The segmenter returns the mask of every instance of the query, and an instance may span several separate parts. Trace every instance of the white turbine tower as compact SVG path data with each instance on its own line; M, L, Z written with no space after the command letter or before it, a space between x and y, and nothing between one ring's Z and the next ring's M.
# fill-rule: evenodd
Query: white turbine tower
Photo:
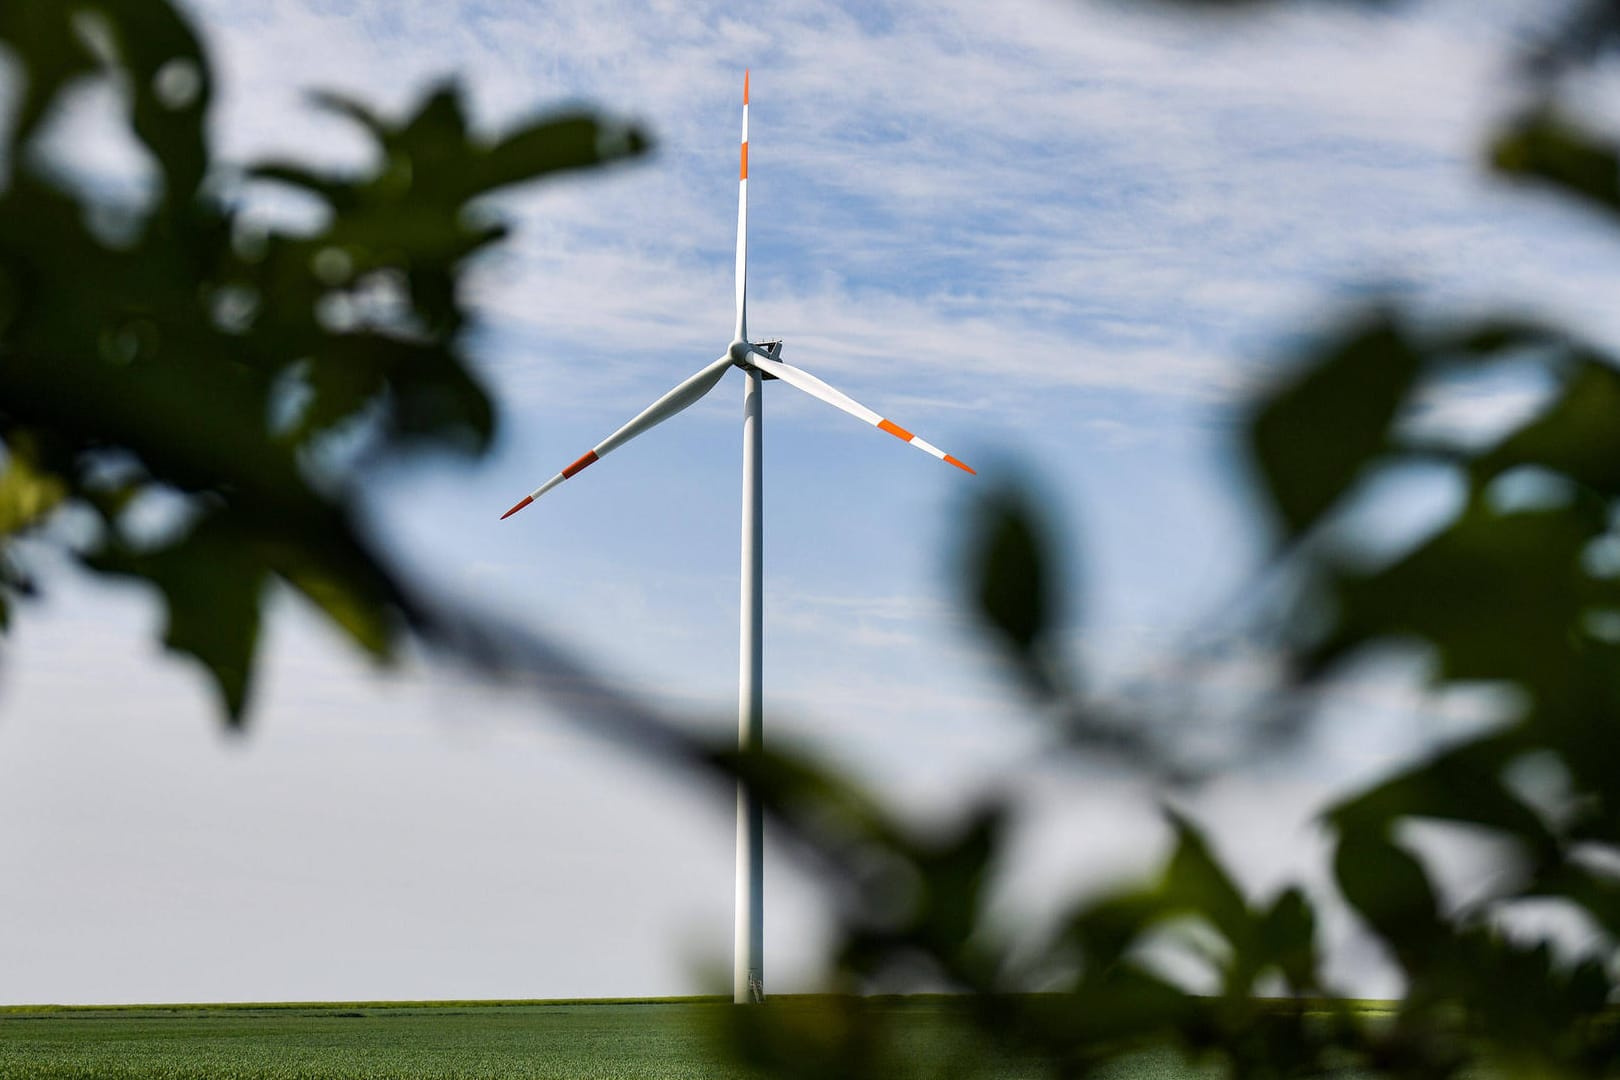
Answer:
M744 752L762 745L762 543L761 392L763 381L776 378L971 474L973 469L801 369L780 361L781 341L750 343L746 331L748 132L749 76L745 71L735 275L736 313L734 333L726 353L663 395L648 408L509 509L503 520L620 446L690 406L710 391L733 366L745 373L741 558L739 745ZM739 784L734 972L734 1000L738 1003L763 1001L763 821L760 800L746 784Z

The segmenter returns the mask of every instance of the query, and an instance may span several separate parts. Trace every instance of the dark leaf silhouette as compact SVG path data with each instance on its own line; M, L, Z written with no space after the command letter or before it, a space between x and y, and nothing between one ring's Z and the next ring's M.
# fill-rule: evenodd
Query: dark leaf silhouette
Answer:
M640 153L647 143L639 133L579 112L530 122L495 140L469 132L455 85L439 86L397 123L356 102L323 99L360 123L379 146L379 163L355 175L328 178L295 161L250 169L250 175L306 187L332 209L315 232L246 236L231 207L241 198L209 156L212 68L189 21L166 0L86 0L71 4L7 4L0 12L0 37L22 69L20 100L3 154L13 173L0 194L0 429L9 461L0 489L0 525L6 538L37 528L64 505L87 505L102 524L81 565L152 584L168 609L166 643L202 662L218 685L231 722L241 722L249 702L265 589L280 581L305 596L364 651L385 659L406 631L431 629L359 517L360 469L372 460L415 447L481 452L494 432L494 407L465 362L458 281L469 260L503 232L470 202L492 190ZM38 139L41 123L70 82L102 77L122 96L130 129L159 167L159 190L99 196L119 225L116 238L92 230L84 196L58 183L58 168ZM152 493L181 499L170 535L158 541L129 534L127 510ZM8 555L0 585L22 593L33 584ZM347 452L330 453L332 435L341 436Z
M982 618L1010 649L1031 687L1042 693L1051 693L1054 681L1050 655L1044 648L1046 637L1053 628L1057 591L1049 548L1043 526L1025 494L1009 486L992 494L975 510L968 571L973 583L972 600Z
M1560 117L1546 113L1535 113L1499 137L1492 149L1492 161L1499 171L1516 178L1550 185L1608 212L1620 210L1620 159L1614 145Z
M1390 423L1418 374L1421 359L1400 329L1388 317L1378 317L1324 350L1317 361L1272 393L1262 404L1249 429L1254 456L1273 503L1290 535L1303 532L1352 485L1362 472L1385 447Z

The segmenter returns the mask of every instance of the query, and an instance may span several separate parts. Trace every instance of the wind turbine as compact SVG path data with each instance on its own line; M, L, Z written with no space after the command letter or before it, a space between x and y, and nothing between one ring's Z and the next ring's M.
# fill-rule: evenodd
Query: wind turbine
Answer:
M735 266L735 329L726 353L666 393L645 410L503 513L502 521L627 442L689 407L709 392L730 368L740 368L745 374L741 556L739 747L744 753L762 745L762 546L761 395L763 382L776 378L971 474L974 469L804 371L781 361L782 341L749 342L746 327L748 140L749 74L744 73L738 221ZM760 801L747 785L739 782L734 962L734 1001L738 1004L763 1001L763 819Z

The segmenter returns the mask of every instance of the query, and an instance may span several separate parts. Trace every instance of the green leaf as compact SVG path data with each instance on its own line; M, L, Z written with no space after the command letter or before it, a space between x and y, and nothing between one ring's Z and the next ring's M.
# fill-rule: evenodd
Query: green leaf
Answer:
M1537 112L1525 118L1498 138L1491 149L1491 162L1498 171L1514 178L1550 185L1611 213L1620 210L1620 156L1612 142L1550 112Z
M1165 900L1170 906L1202 916L1240 952L1252 947L1255 927L1247 902L1236 885L1214 857L1201 832L1188 819L1173 811L1166 811L1176 835L1176 845L1168 866L1164 888Z
M336 575L318 560L299 557L296 563L283 562L278 568L288 583L309 599L358 645L375 658L385 660L392 658L399 634L400 622L397 611L380 597L353 582Z
M389 138L393 127L365 103L347 94L328 90L318 90L310 93L309 100L317 107L348 118L364 128L381 143Z
M0 475L0 536L9 536L35 527L48 517L67 495L67 486L61 478L39 468L31 439L24 435L13 434L8 446L8 459L4 473Z
M1162 890L1135 889L1116 892L1082 902L1063 920L1061 938L1065 943L1078 949L1084 964L1080 978L1082 983L1102 981L1112 974L1124 960L1127 953L1155 923L1167 915Z
M409 196L440 205L455 206L504 187L533 181L555 173L600 165L644 155L651 147L651 139L640 129L579 110L534 118L490 142L469 130L459 88L449 82L432 88L416 111L401 123L390 122L355 100L332 93L316 95L317 104L356 121L374 137L388 160L364 198L397 202ZM315 174L289 163L279 163L260 171L263 178L280 180L315 191L339 206L357 198L351 184L339 178Z
M1556 471L1609 497L1620 496L1620 372L1597 359L1587 359L1577 365L1559 395L1538 416L1477 461L1474 470L1483 481L1517 466L1538 466Z
M1277 966L1295 994L1313 991L1318 985L1314 912L1301 890L1291 886L1282 892L1260 919L1257 929L1260 948L1266 964Z
M1362 832L1385 831L1403 818L1424 818L1479 826L1499 831L1521 842L1526 856L1538 862L1557 860L1561 844L1538 814L1510 791L1503 779L1504 772L1525 749L1524 736L1516 730L1503 735L1481 738L1453 747L1360 792L1330 809L1325 817L1343 830Z
M1418 963L1446 936L1439 922L1439 905L1424 869L1412 855L1381 834L1366 830L1350 830L1341 835L1335 855L1335 874L1344 898L1393 948L1409 968Z
M260 627L260 601L268 576L250 541L217 517L204 519L181 539L159 550L144 553L114 544L87 558L87 565L100 572L137 578L149 582L161 592L167 613L164 643L173 651L192 656L207 669L221 695L229 721L234 725L242 723L251 685L251 675Z
M1434 344L1434 351L1441 354L1458 353L1475 358L1486 359L1522 349L1560 347L1567 344L1567 336L1549 325L1512 316L1494 315L1465 325L1440 337Z
M1336 614L1332 632L1307 658L1318 668L1369 642L1399 637L1416 638L1432 646L1439 660L1439 676L1449 679L1512 680L1532 688L1557 684L1568 676L1574 657L1570 643L1587 609L1620 603L1614 584L1590 579L1580 567L1582 551L1605 527L1603 520L1562 507L1501 514L1478 498L1450 526L1393 566L1365 575L1342 571L1332 584Z
M1249 426L1250 451L1288 536L1305 531L1349 489L1369 463L1387 448L1390 425L1419 372L1422 358L1389 315L1377 315L1320 350L1295 377L1279 386L1261 404Z
M966 958L960 956L979 923L983 897L1005 832L1006 816L1003 808L992 806L975 813L958 831L940 841L916 847L912 852L921 879L922 891L916 931L937 954L957 958L959 967Z
M1568 901L1585 910L1612 940L1620 940L1620 881L1613 877L1599 874L1589 868L1573 862L1563 862L1553 869L1536 877L1521 893L1525 896L1557 897Z
M507 134L487 150L475 176L478 193L486 193L516 183L527 182L559 171L572 170L641 155L647 152L652 143L639 129L610 123L590 114L571 113L535 120Z
M458 88L451 83L430 88L414 114L401 125L389 129L382 142L390 160L384 182L398 175L408 176L408 185L412 191L448 205L460 204L466 198L468 187L464 171L468 165L470 143L465 114Z
M293 187L302 188L320 197L339 212L351 210L357 201L356 185L351 181L325 174L314 168L290 161L269 160L248 167L247 174L251 178L280 183Z
M212 91L212 73L197 36L185 19L170 5L149 0L97 0L96 6L108 15L128 81L132 129L151 151L164 176L166 197L171 204L185 204L195 197L208 169L205 122Z
M973 512L973 524L976 531L969 561L975 584L973 599L982 618L1027 662L1033 663L1033 650L1053 629L1056 587L1051 575L1050 546L1034 511L1021 493L1007 487L989 497Z
M332 430L362 415L380 399L388 405L381 418L384 432L392 441L420 440L477 451L485 449L494 427L493 405L483 389L462 366L445 363L441 349L375 332L363 331L330 336L305 368L303 382L310 393L296 429L301 437Z
M69 82L96 69L99 64L72 27L73 8L64 3L10 3L0 4L0 43L9 45L26 70L26 76L10 84L19 92L11 140L14 148L28 144L59 93ZM14 152L7 155L14 162L19 156Z

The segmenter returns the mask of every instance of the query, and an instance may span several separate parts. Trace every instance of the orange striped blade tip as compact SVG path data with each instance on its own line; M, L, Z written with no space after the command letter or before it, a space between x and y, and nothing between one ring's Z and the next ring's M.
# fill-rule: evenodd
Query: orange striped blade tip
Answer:
M943 459L946 463L950 464L971 474L976 475L976 471L955 457L947 454Z
M571 478L598 459L597 455L594 450L586 453L566 468L562 470L561 474L564 479Z
M749 104L749 70L745 68L745 79L743 101L745 105Z
M504 520L527 506L534 501L532 496L527 496L512 507L501 516L501 520Z
M905 441L909 442L913 439L913 434L900 426L887 419L882 419L878 425L880 429Z

